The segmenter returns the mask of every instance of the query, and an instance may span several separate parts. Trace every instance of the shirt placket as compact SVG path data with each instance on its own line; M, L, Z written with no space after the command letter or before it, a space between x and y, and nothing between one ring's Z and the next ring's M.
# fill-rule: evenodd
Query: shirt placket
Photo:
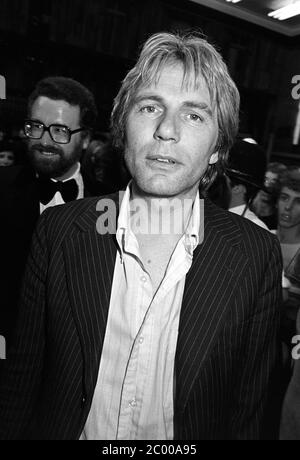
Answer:
M147 365L143 367L142 373L139 364L142 360L145 363L149 362L151 352L149 344L151 336L151 321L148 321L148 312L152 297L152 288L149 276L140 263L131 257L130 262L134 267L135 276L132 280L139 280L138 285L135 285L132 291L135 299L135 313L132 317L131 331L134 338L124 378L122 390L118 429L117 439L129 439L135 436L136 426L136 420L138 420L142 402L142 392L139 390L144 386L147 375Z

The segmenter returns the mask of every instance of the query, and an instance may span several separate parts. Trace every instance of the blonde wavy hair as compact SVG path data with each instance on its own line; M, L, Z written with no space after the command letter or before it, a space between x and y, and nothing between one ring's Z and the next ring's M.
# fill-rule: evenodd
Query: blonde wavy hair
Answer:
M184 73L183 86L197 88L201 79L204 78L209 91L213 109L216 109L219 130L217 148L220 157L216 164L210 165L200 181L200 186L204 191L210 185L218 173L224 169L229 151L235 140L238 131L240 98L238 90L228 71L227 67L220 53L198 33L193 32L186 34L158 33L151 36L145 43L135 66L128 72L114 101L111 119L111 126L114 145L119 149L124 150L126 139L126 121L136 93L140 87L149 85L158 81L161 70L169 63L180 62L183 66Z

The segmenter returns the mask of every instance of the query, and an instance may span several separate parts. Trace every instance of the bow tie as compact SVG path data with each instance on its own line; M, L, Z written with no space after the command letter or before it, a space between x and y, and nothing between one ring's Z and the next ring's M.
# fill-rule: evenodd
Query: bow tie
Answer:
M39 176L38 180L39 198L42 204L45 205L51 201L54 196L56 192L60 192L63 199L65 203L70 202L68 201L76 200L79 192L78 186L75 180L76 179L72 179L64 182L60 181L55 182L48 178Z

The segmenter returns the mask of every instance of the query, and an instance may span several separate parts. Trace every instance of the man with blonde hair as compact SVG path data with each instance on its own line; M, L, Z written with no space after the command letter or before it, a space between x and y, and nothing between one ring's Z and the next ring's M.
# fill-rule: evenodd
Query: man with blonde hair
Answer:
M159 32L148 39L135 66L127 75L115 100L112 116L112 128L116 146L122 150L132 179L117 210L115 196L98 199L88 199L44 212L37 227L25 277L17 341L7 361L7 372L0 394L0 438L36 437L45 439L161 440L184 439L256 439L260 437L263 416L272 372L275 365L281 273L280 249L276 238L246 220L222 210L200 197L224 163L238 128L239 94L220 55L213 46L197 34L181 35Z

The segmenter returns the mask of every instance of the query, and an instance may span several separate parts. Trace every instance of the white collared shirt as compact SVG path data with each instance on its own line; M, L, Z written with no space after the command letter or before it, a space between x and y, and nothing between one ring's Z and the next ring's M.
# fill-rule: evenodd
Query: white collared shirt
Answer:
M130 227L129 210L130 191L128 186L121 204L116 237L120 249L116 258L106 331L97 382L89 415L80 439L97 440L132 440L136 439L149 440L173 440L173 424L174 406L173 401L174 365L180 313L185 283L185 277L192 264L193 252L199 241L200 215L200 202L198 193L194 203L193 210L186 231L179 240L170 260L166 273L155 295L154 294L150 276L144 267L141 259L138 242Z
M80 170L80 164L78 161L76 170L72 176L67 179L66 179L62 182L64 182L68 180L75 179L76 182L78 186L78 195L76 199L80 199L84 197L84 188L83 179ZM40 213L41 215L43 211L49 207L52 207L58 205L65 204L60 192L56 192L51 201L45 205L40 202ZM57 182L57 180L51 178L52 181Z
M229 211L236 214L248 219L257 225L269 231L269 230L265 223L257 217L255 213L253 212L247 207L246 211L244 212L246 204L241 205L230 208L229 207Z

